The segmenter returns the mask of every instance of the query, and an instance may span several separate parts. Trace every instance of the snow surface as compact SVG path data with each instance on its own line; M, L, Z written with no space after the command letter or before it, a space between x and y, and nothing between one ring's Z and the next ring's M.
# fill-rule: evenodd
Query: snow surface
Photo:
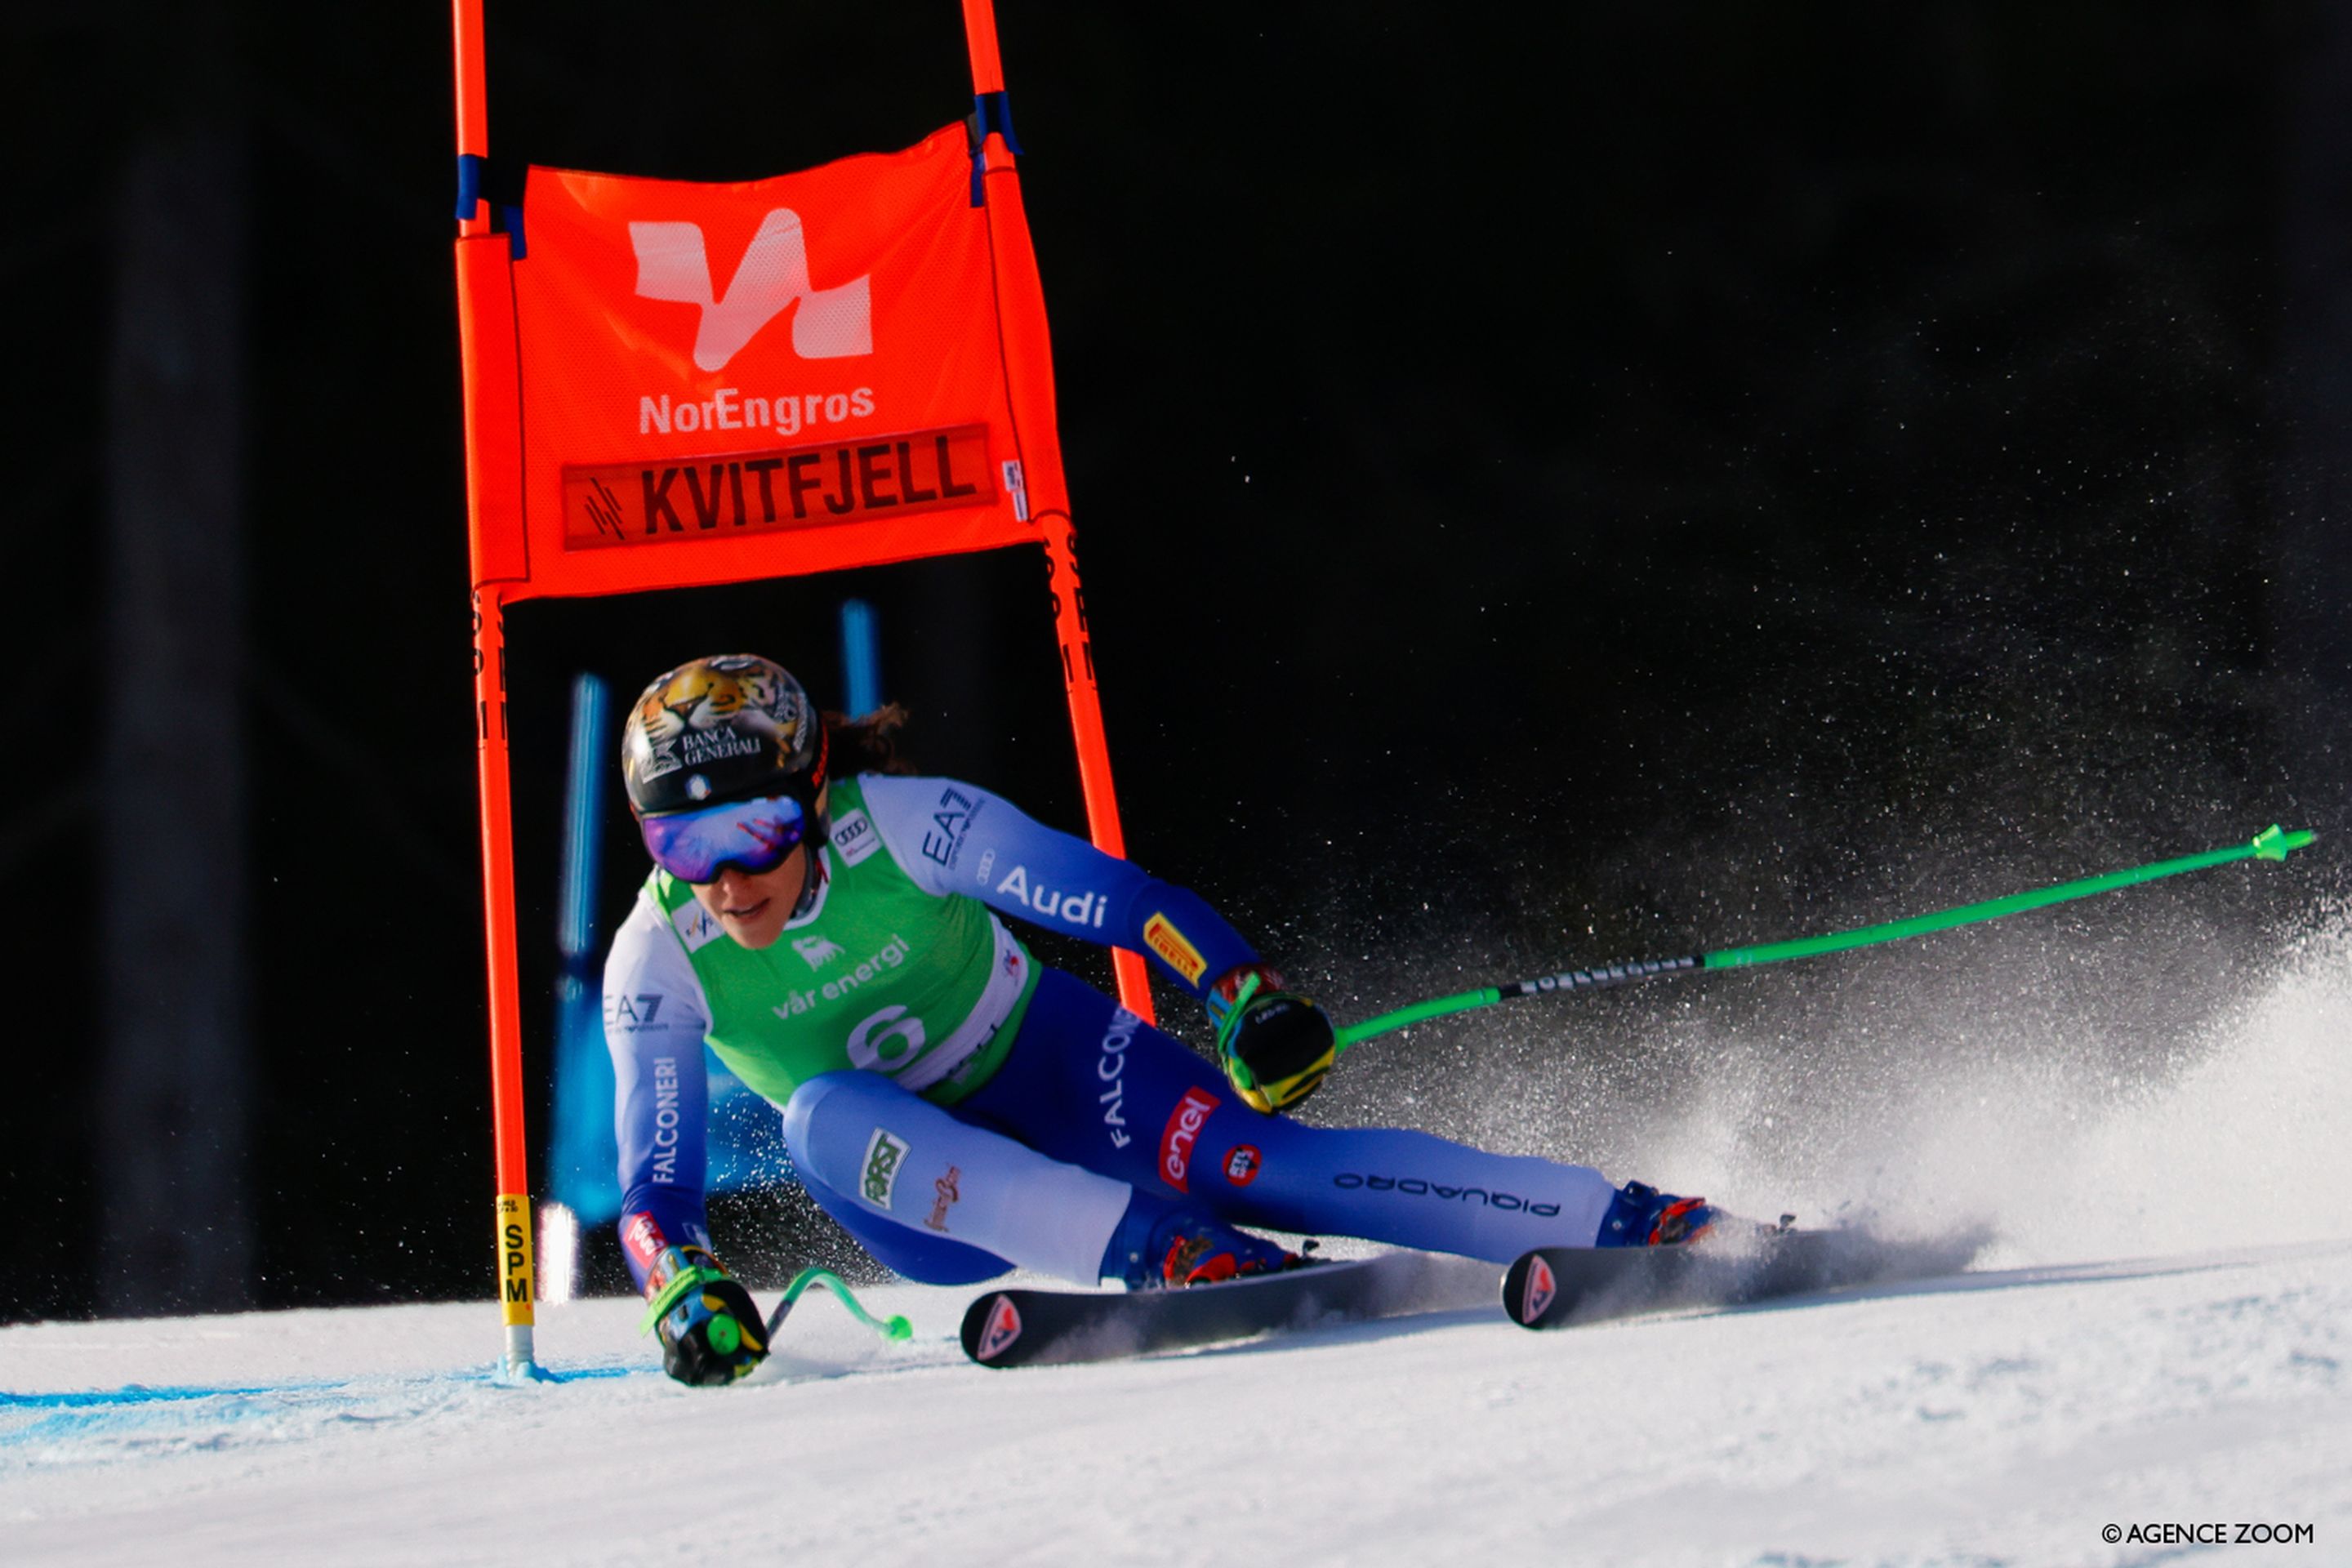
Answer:
M887 1346L818 1296L802 1303L763 1381L730 1390L684 1390L660 1377L631 1300L543 1307L539 1346L561 1383L503 1387L488 1373L499 1336L492 1307L463 1304L11 1327L0 1343L0 1563L1409 1563L1495 1554L1543 1563L2015 1565L2352 1563L2352 1233L2337 1195L2352 1185L2352 945L2340 935L2305 943L2273 984L2168 1071L2100 1093L2054 1066L2048 1080L1961 1068L1907 1086L1916 1116L1872 1108L1885 1146L1791 1137L1778 1170L1723 1131L1744 1114L1734 1100L1696 1110L1662 1170L1698 1167L1711 1194L1759 1212L1790 1190L1874 1190L1925 1223L1958 1212L1993 1215L2004 1238L1971 1275L1880 1290L1533 1336L1481 1310L1349 1327L1146 1362L995 1373L964 1363L952 1337L969 1291L890 1287L868 1300L914 1320L914 1342ZM2309 1525L2307 1544L2106 1543L2105 1526Z
M2352 1242L2144 1262L2008 1270L1843 1299L1533 1336L1485 1311L1454 1312L1134 1363L996 1373L964 1363L951 1336L965 1293L900 1286L875 1295L918 1325L912 1344L887 1347L817 1299L794 1314L782 1380L720 1392L677 1388L649 1366L631 1301L593 1300L547 1310L541 1334L562 1384L499 1387L475 1362L494 1328L485 1307L442 1305L13 1329L0 1342L15 1389L86 1387L95 1363L146 1384L90 1401L12 1405L0 1429L0 1556L12 1563L337 1563L751 1562L1444 1562L1500 1550L1517 1561L1604 1563L2151 1563L2176 1552L2100 1542L2106 1522L2254 1521L2313 1525L2315 1545L2259 1548L2313 1563L2352 1558Z

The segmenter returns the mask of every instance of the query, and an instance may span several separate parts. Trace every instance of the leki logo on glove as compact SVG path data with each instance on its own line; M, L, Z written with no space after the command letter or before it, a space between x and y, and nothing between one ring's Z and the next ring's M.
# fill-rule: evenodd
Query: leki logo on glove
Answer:
M1201 1130L1210 1114L1222 1103L1218 1098L1199 1088L1189 1089L1166 1122L1160 1144L1160 1173L1163 1179L1177 1191L1189 1193L1190 1158Z
M887 1210L892 1206L892 1195L898 1174L909 1148L908 1143L882 1128L876 1127L866 1151L861 1185L864 1195L871 1202Z
M694 350L694 363L706 374L719 371L777 316L798 302L792 328L793 351L803 359L824 359L871 354L870 273L827 289L812 285L802 220L790 207L769 210L745 251L723 296L715 296L702 227L694 222L631 222L628 227L638 267L635 292L641 298L698 306L700 313Z

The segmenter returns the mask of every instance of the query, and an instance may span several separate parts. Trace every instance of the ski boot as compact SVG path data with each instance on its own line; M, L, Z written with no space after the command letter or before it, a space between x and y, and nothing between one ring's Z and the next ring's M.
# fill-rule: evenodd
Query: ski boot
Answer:
M1617 1193L1603 1218L1593 1246L1606 1247L1671 1245L1694 1241L1710 1231L1721 1215L1702 1197L1677 1197L1639 1182L1630 1182Z
M1125 1275L1130 1289L1181 1289L1297 1267L1302 1259L1276 1244L1237 1229L1194 1207L1171 1209L1155 1223Z

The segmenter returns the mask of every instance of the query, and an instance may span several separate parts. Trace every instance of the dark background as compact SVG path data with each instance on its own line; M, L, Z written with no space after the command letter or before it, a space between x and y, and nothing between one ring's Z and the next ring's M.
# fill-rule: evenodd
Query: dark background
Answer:
M2341 827L2352 647L2341 528L2352 431L2352 28L2322 3L1776 7L1064 6L1002 0L1003 48L1055 342L1064 447L1131 854L1209 895L1343 1017L1525 972L1831 930L2240 839L2265 823ZM10 103L7 626L22 679L0 851L16 942L0 1168L14 1224L0 1317L484 1295L491 1183L454 302L449 46L442 11L204 2L12 14L4 37ZM1631 1156L1577 1112L1596 1082L1668 1098L1708 1071L1676 1020L1748 1029L1817 1078L1885 1069L1939 1005L1922 973L1973 973L2037 1041L2156 1071L2343 887L2325 846L2288 875L2222 873L1892 954L1622 994L1536 1020L1459 1022L1364 1049L1313 1114L1396 1119L1580 1157ZM1004 789L1048 821L1080 822L1038 555L1027 551L725 591L522 606L510 615L520 890L535 1097L543 1087L567 681L593 669L624 692L698 652L767 651L838 701L834 606L856 592L880 612L887 694L910 706L918 760ZM912 142L970 109L953 5L491 4L491 148L503 159L680 177L747 178ZM608 931L639 873L616 805L603 907Z

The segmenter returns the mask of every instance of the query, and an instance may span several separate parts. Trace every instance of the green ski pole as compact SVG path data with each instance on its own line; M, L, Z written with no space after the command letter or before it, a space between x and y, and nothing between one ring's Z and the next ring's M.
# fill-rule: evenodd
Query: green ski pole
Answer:
M1667 958L1643 960L1559 973L1426 1000L1337 1030L1339 1050L1433 1018L1487 1006L1507 999L1602 989L1694 971L1747 967L1869 946L1985 921L2162 879L2245 859L2284 861L2290 851L2309 846L2316 837L2310 831L2287 832L2273 824L2248 843L2125 869L1882 924L1783 942Z

